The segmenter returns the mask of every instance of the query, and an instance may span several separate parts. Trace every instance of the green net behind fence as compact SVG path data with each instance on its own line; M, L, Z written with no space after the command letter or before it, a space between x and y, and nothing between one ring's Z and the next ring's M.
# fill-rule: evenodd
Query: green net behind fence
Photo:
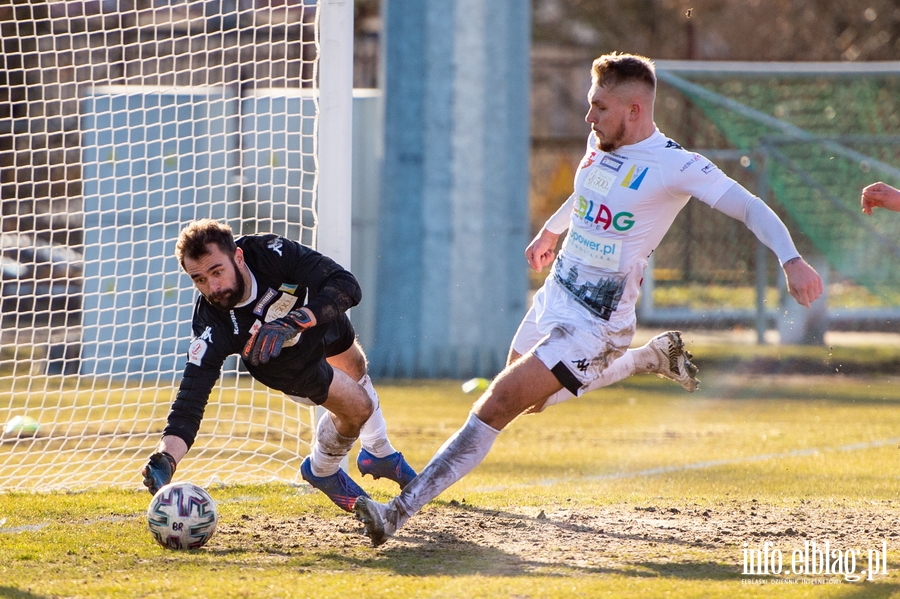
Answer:
M900 88L900 74L881 72L798 73L682 72L660 69L660 81L678 89L711 120L730 144L755 156L755 168L764 170L764 179L775 202L784 208L800 230L839 273L880 295L896 291L900 285L900 215L877 214L867 218L859 209L860 189L877 180L900 186Z

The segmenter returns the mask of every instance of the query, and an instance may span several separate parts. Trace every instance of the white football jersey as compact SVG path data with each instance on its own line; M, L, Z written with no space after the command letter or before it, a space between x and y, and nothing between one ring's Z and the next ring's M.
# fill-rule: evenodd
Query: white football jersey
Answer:
M653 250L657 247L679 212L693 195L712 207L735 182L702 155L687 151L657 130L650 137L637 144L622 147L612 152L604 152L596 148L594 134L589 135L586 154L575 176L573 196L566 202L572 206L567 237L554 265L552 276L576 301L598 317L608 321L632 318L644 269Z

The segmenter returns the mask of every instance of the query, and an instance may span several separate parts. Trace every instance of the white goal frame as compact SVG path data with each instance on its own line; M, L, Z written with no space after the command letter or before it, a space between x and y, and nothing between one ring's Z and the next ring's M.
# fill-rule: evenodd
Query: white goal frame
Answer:
M53 373L47 370L56 343L68 347L72 330L63 342L19 327L2 329L5 347L0 362L0 491L74 489L102 486L141 488L139 470L158 442L170 404L174 398L185 358L180 357L175 380L171 376L108 378L98 371L89 375ZM221 379L212 393L196 444L179 468L178 480L192 480L202 485L263 482L273 480L299 484L299 466L311 446L319 410L304 407L258 385L231 358L225 366L232 376ZM349 0L302 0L303 6L315 6L315 86L295 89L315 104L313 189L314 227L309 243L347 268L351 268L351 187L350 164L352 153L353 1ZM182 357L190 340L190 324L179 321L176 339ZM171 0L171 10L192 10L190 2ZM236 0L235 6L257 5L249 0ZM301 6L301 0L293 0L284 6ZM14 290L7 282L4 296ZM236 215L221 215L232 222Z

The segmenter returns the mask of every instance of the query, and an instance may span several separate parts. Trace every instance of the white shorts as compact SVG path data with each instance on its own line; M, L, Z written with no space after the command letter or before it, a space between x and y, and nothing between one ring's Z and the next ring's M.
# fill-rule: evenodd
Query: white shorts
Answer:
M589 312L574 300L568 292L550 278L535 295L532 305L520 325L512 341L512 349L522 356L531 350L546 367L552 371L562 385L574 395L580 395L590 383L597 379L604 369L627 350L634 336L636 323L633 309L623 319L620 314L615 322L604 321Z
M295 402L302 405L310 407L318 407L318 405L310 399L305 397L287 394L285 394L286 397Z

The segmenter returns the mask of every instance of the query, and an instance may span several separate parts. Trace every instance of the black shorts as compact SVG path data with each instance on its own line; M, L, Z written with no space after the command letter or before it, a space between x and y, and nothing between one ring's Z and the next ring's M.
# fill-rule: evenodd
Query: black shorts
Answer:
M325 359L344 352L351 348L357 336L347 315L342 316L323 327L317 326L301 335L299 342L295 345L284 349L280 355L267 363L253 366L245 362L247 369L253 377L268 387L282 392L288 395L307 398L317 405L321 405L327 399L330 386L334 376L333 368Z
M325 353L326 357L331 357L342 353L351 348L356 338L355 330L347 315L341 315L340 319L330 322L324 338L325 344Z

